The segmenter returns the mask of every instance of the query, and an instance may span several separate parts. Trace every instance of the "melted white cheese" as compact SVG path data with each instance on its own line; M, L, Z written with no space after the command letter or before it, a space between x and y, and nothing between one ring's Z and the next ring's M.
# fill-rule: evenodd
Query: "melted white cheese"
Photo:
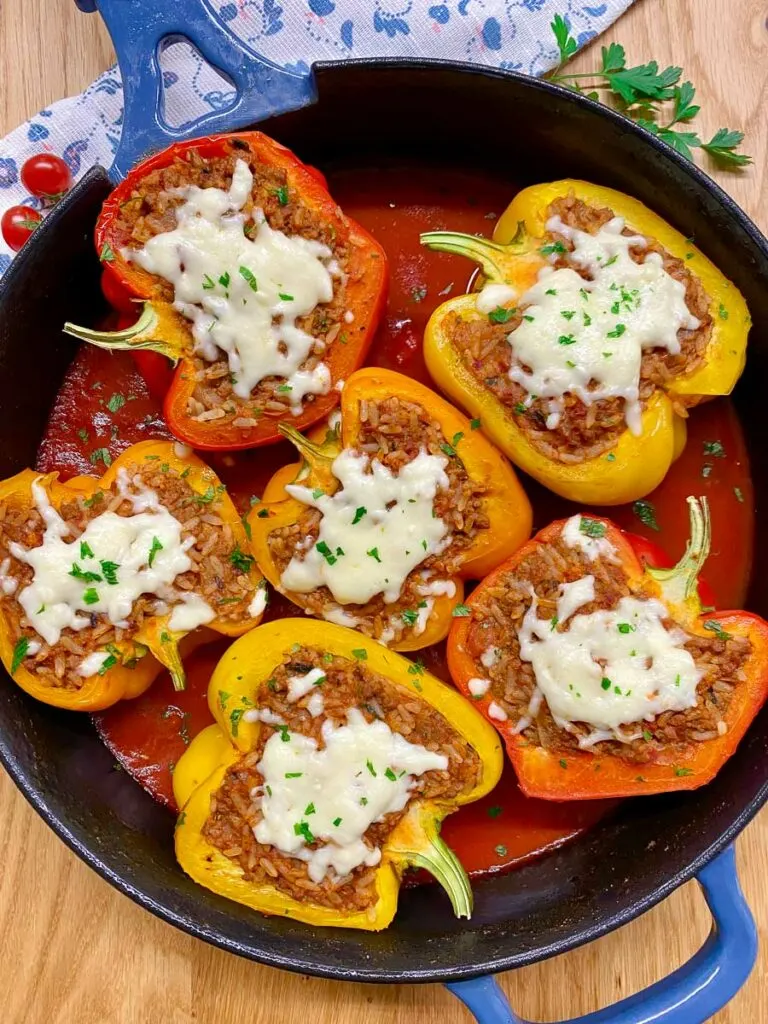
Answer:
M287 492L302 503L319 509L322 514L317 541L301 559L295 555L282 574L281 585L288 591L307 593L325 585L339 604L364 604L381 592L387 604L396 601L408 574L427 557L444 549L450 541L449 529L443 521L434 515L434 501L439 489L448 487L449 483L445 470L448 459L422 451L396 474L381 463L351 450L343 450L334 461L331 470L342 486L332 495L319 494L301 485L286 485Z
M589 518L579 515L574 515L567 520L561 532L563 539L569 548L580 550L591 562L598 558L615 563L617 562L617 553L615 547L606 536L590 536L590 532L602 526ZM595 526L589 526L592 522ZM587 525L583 525L585 520Z
M284 378L282 397L298 412L305 394L326 394L330 387L330 372L323 362L311 371L299 370L315 345L315 338L297 326L297 321L333 298L333 276L340 273L330 248L319 242L271 230L261 210L256 210L251 225L240 211L252 190L253 176L245 161L237 160L230 190L190 186L174 191L186 200L176 208L177 228L152 236L140 250L124 250L122 255L174 285L174 307L191 322L197 353L211 362L225 352L234 381L233 390L238 397L246 399L265 376Z
M678 629L667 630L662 623L669 616L664 604L654 599L622 598L615 609L577 615L576 611L594 598L594 577L590 576L561 585L555 622L538 618L535 593L519 631L520 657L533 665L538 690L535 696L543 695L558 726L568 728L573 722L582 722L607 735L622 740L633 738L619 732L621 726L652 720L663 712L684 710L696 705L696 687L702 676L690 653L685 649L686 635ZM539 705L532 699L527 717L534 718ZM592 735L586 745L600 741ZM561 629L568 621L569 629Z
M513 301L517 296L516 289L511 286L505 284L487 283L478 294L476 305L479 312L488 315L500 306L502 307Z
M477 677L470 679L467 685L471 695L476 698L481 698L487 693L490 687L490 681L486 679Z
M490 718L502 722L507 720L508 716L505 710L495 701L491 701L488 707L488 714Z
M78 675L87 678L99 672L108 660L110 656L109 652L103 651L96 651L85 657L80 663L77 670Z
M253 829L258 842L274 846L283 853L306 862L310 879L319 883L329 872L342 877L361 865L374 866L381 860L381 849L369 846L362 838L369 826L389 813L402 810L408 802L415 777L431 770L447 770L448 758L411 743L380 720L368 723L358 709L349 709L346 725L336 727L327 719L321 729L324 746L321 750L314 739L289 731L287 743L276 733L267 741L258 768L264 780L260 789L262 819ZM307 846L306 830L297 832L303 823L320 845L314 851Z
M253 598L250 603L248 609L249 616L255 618L261 615L267 607L267 592L265 584L260 584L257 588Z
M521 297L520 305L525 308L523 322L506 337L516 358L509 372L510 378L523 386L530 396L559 399L568 392L577 396L587 405L610 396L624 398L626 423L634 434L642 432L639 387L642 352L649 348L662 348L674 354L680 353L679 330L692 330L700 325L685 303L685 285L666 272L660 255L651 251L642 264L632 260L630 249L646 249L648 242L642 235L623 235L624 220L616 216L594 235L567 226L556 216L547 221L547 229L563 236L575 245L568 260L591 275L588 281L573 269L544 267L536 284ZM559 423L560 409L552 407L547 423L551 430Z
M288 677L288 698L289 702L296 702L313 690L314 687L322 684L326 680L326 675L323 669L319 668L313 668L305 674Z
M91 624L91 614L105 614L114 625L125 624L138 597L146 593L165 595L176 576L188 570L192 563L186 551L194 542L193 538L181 541L181 523L160 505L156 494L145 489L136 495L125 494L138 508L153 508L128 517L107 511L91 520L77 541L64 540L71 530L50 503L44 488L38 479L32 485L32 497L46 525L42 544L28 550L16 542L9 545L10 554L34 568L33 581L19 592L17 598L32 628L50 645L57 643L64 628L80 630ZM98 579L81 579L72 572L96 575ZM102 563L114 563L113 573L106 573ZM83 555L83 545L94 554Z
M169 627L171 631L188 632L212 621L216 616L214 611L201 596L194 593L180 592L178 596L180 602L173 607L169 621Z

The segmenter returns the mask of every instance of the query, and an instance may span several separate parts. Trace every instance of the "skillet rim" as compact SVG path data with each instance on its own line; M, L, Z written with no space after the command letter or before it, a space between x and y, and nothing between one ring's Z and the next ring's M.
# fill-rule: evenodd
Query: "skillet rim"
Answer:
M720 835L656 888L596 924L589 925L546 946L454 968L430 967L396 971L362 967L351 968L269 951L267 942L261 948L223 936L214 929L169 908L162 900L146 894L98 855L49 805L48 794L31 783L0 728L0 761L23 796L50 828L80 859L113 887L156 916L192 936L224 950L265 965L332 980L367 982L432 983L465 980L526 966L569 951L612 932L654 907L687 881L731 843L768 800L768 776L754 796ZM359 69L374 71L383 67L417 72L447 71L470 76L517 82L520 87L540 92L594 112L656 151L661 158L674 164L688 177L717 201L726 215L746 233L768 264L768 240L732 197L703 170L666 143L614 109L558 85L520 72L457 61L426 58L387 57L314 62L312 71L335 73ZM103 168L91 168L47 218L33 239L24 247L0 282L0 302L17 274L35 258L36 249L53 234L82 181L107 180ZM256 127L269 129L269 120Z

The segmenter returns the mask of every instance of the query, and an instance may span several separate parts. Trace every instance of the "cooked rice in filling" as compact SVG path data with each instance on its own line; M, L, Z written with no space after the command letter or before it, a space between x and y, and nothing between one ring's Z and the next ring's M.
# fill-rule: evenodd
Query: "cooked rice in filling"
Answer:
M515 570L500 577L494 587L485 589L472 612L467 644L469 653L477 660L477 676L491 680L490 695L504 711L513 727L529 714L529 704L537 683L532 665L520 657L519 631L531 602L530 586L538 597L538 618L550 620L556 611L560 585L582 579L587 574L594 576L595 599L579 608L576 615L588 615L596 611L615 608L623 597L653 597L652 588L632 585L620 565L598 558L590 560L582 553L569 547L559 535L556 541L537 545ZM718 737L726 725L724 721L736 688L744 682L744 665L752 649L749 640L715 631L707 638L690 634L684 645L703 675L696 689L697 705L686 710L664 712L650 722L642 721L643 737L626 742L608 739L588 747L597 756L616 755L635 762L653 762L661 753ZM544 699L538 713L521 735L521 740L549 749L568 752L580 750L579 743L593 732L593 727L583 722L572 723L572 732L557 726ZM490 648L497 650L495 661L487 668L479 659ZM681 628L669 618L663 624L666 630ZM570 629L570 621L556 626L560 631Z
M193 149L167 167L152 172L140 181L132 196L123 205L117 227L127 247L140 249L152 236L173 230L176 226L175 209L185 201L171 191L189 185L230 189L236 160L244 160L254 176L252 193L240 211L248 217L256 209L262 209L269 227L290 236L297 235L328 245L343 272L348 270L348 252L345 239L338 239L335 226L322 220L288 184L285 170L257 162L242 139L229 142L230 154L206 159ZM245 429L255 427L262 416L281 417L289 414L291 403L280 389L285 380L275 376L263 378L246 401L234 394L228 361L224 353L214 362L194 357L196 386L188 406L189 415L202 422L211 420ZM316 339L313 351L301 365L300 370L311 371L327 357L329 348L337 341L347 343L354 333L365 329L365 324L345 324L345 283L337 276L334 280L334 297L330 303L318 305L309 316L297 319L296 326ZM155 277L157 296L173 302L173 286L162 278ZM304 402L313 402L315 395L304 396Z
M397 601L387 605L380 594L365 605L349 604L339 606L328 588L323 586L308 594L291 594L291 598L315 616L321 617L331 609L341 608L357 620L355 628L376 639L385 637L388 643L396 643L408 635L419 635L408 621L425 601L423 590L428 584L455 574L460 566L462 555L478 532L489 527L489 520L483 506L484 488L471 480L461 460L459 444L458 453L449 457L445 471L450 481L449 488L438 491L434 504L434 512L451 530L451 542L442 553L428 557L408 576ZM445 437L439 424L419 404L396 398L389 398L381 401L362 401L360 410L361 426L357 448L397 473L423 450L432 455L447 455L446 446L452 440ZM316 509L307 509L295 524L275 530L269 536L270 551L281 574L295 554L299 558L306 538L317 539L322 514Z
M19 509L11 502L1 502L0 507L0 561L8 565L3 575L19 581L14 595L0 592L0 606L14 646L23 637L41 646L38 652L25 658L23 664L43 685L72 690L81 688L86 679L78 673L78 667L86 656L132 638L143 626L145 618L155 616L165 604L166 614L178 601L160 602L154 594L141 595L133 605L128 629L115 626L105 614L91 614L91 624L80 631L65 627L57 644L50 646L30 627L16 595L33 580L33 567L9 554L8 544L15 541L28 549L41 545L45 526L36 507ZM175 577L173 587L176 591L199 594L215 612L217 619L237 621L248 617L248 608L255 595L253 582L243 568L251 557L240 552L231 560L237 547L230 525L218 515L213 487L201 497L174 468L158 461L125 467L130 477L140 476L143 485L156 492L162 504L182 525L181 539L194 538L195 543L185 552L194 564L188 571ZM58 511L71 530L66 540L77 540L92 520L109 510L125 517L134 514L133 506L114 487L97 491L90 504L81 495L64 503Z
M321 726L326 719L342 726L348 710L357 707L369 723L379 718L394 732L449 759L448 771L432 770L414 778L412 796L405 808L371 824L363 837L369 847L382 847L414 799L449 801L476 786L482 765L476 752L432 706L367 668L364 663L326 654L318 649L302 647L291 653L262 686L254 703L278 716L290 730L313 738L322 750ZM255 839L254 829L261 819L260 798L251 794L264 781L258 769L265 745L276 730L274 726L262 725L257 746L230 768L212 800L210 814L203 828L205 839L240 866L246 879L257 884L268 884L297 899L347 911L357 911L372 907L377 899L374 882L377 868L361 866L342 878L328 872L319 884L309 878L307 864ZM326 676L322 689L325 711L321 717L312 717L307 707L311 694L294 703L288 700L288 676L309 672L313 668L321 668Z
M488 318L465 321L454 314L450 328L451 338L470 371L511 411L516 423L537 450L551 459L567 463L577 463L596 456L612 448L626 428L624 398L603 398L588 405L575 395L566 392L562 400L562 414L558 426L549 430L545 424L550 411L548 399L535 399L527 406L528 393L521 384L508 378L515 354L506 337L520 325L525 308L521 306L513 317L503 324L492 323ZM632 259L642 264L650 252L658 252L662 258L664 271L685 285L685 304L700 323L698 329L678 331L681 350L676 356L663 348L648 349L642 355L640 379L640 400L643 407L657 389L664 389L675 376L693 371L702 364L712 329L708 298L698 278L691 273L684 261L670 255L652 238L645 249L631 251ZM608 208L595 209L572 195L554 200L546 217L558 216L569 227L595 234L616 215ZM560 243L568 250L553 263L554 268L570 267L586 277L586 271L568 262L574 244L559 234L549 234L546 240ZM686 398L674 397L675 411L683 417L687 415ZM627 226L623 234L634 233Z

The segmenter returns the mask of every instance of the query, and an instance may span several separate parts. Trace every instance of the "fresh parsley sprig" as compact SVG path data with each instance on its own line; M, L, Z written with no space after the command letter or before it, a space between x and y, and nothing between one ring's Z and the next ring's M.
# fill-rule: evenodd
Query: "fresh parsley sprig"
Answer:
M694 102L696 90L690 81L680 82L684 69L673 65L661 70L656 61L627 68L625 48L616 42L601 48L601 67L594 72L576 73L563 73L563 67L578 50L578 42L571 34L568 21L558 13L551 24L560 55L560 62L549 76L550 80L594 99L602 99L599 90L605 90L617 107L643 127L661 139L687 158L693 160L695 148L703 150L719 165L730 170L752 163L751 156L737 152L745 133L724 128L720 129L705 143L694 130L690 130L690 123L700 111L700 106Z

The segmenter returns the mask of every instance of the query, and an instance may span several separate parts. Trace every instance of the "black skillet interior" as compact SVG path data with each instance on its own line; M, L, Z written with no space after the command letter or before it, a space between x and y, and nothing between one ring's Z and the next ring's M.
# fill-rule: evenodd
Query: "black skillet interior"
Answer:
M192 884L175 866L170 817L124 773L117 773L86 716L58 712L28 699L11 682L0 683L0 755L14 779L43 817L101 875L149 909L191 933L259 961L309 973L352 980L448 980L522 965L593 939L653 905L728 843L768 796L768 709L760 716L736 754L712 784L696 793L630 801L581 840L523 869L475 884L476 912L470 924L456 922L437 886L404 892L395 925L381 935L328 929L322 933L286 920L264 918ZM560 90L522 76L449 65L392 61L320 66L317 73L319 104L268 122L265 129L311 163L378 166L398 156L430 163L438 181L441 166L479 166L519 183L578 176L624 190L648 204L697 243L746 295L754 320L748 369L736 397L750 447L759 518L765 507L768 484L761 393L768 357L768 244L742 215L703 175L615 115ZM4 477L33 462L47 412L74 348L59 330L64 319L93 323L102 308L91 231L109 183L97 169L58 207L19 257L0 288L0 471ZM749 608L768 615L768 546L758 531Z

